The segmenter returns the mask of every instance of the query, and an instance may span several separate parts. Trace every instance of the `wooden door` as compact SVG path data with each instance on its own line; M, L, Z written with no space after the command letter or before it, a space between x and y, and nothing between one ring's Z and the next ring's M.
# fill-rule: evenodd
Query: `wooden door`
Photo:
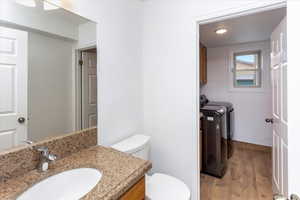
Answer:
M0 28L0 150L10 148L19 144L27 138L27 43L28 39L27 32L1 27Z
M82 52L82 59L83 63L82 68L82 126L83 128L87 128L97 126L97 54L96 52L86 51L87 52Z
M287 111L287 67L286 44L286 17L275 29L271 36L271 65L272 85L272 89L273 119L268 121L273 123L273 152L272 156L273 166L273 187L274 193L282 194L288 198L288 165L287 167L288 159L288 134L287 130L288 126Z

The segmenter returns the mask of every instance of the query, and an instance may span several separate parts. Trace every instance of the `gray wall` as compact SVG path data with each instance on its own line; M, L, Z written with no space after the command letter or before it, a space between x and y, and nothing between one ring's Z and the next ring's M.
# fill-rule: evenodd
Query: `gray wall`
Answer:
M29 113L28 136L30 140L39 140L51 136L60 135L74 130L73 127L74 112L72 106L75 99L72 95L72 42L50 37L37 33L29 33L29 38L28 47L29 47L28 84L29 91L28 92L29 103L28 108Z

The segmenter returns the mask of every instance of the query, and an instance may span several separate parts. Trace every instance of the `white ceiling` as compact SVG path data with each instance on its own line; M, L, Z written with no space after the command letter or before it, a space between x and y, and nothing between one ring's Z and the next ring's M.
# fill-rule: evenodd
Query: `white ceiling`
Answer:
M200 39L203 44L207 47L215 47L249 42L269 40L271 34L274 29L286 15L286 8L281 8L275 10L263 12L251 15L235 18L213 23L202 25L200 27ZM223 35L218 35L214 32L220 27L225 28L229 31Z
M71 12L53 4L52 0L47 0L49 1L45 2L54 7L57 7L57 9L49 10L44 10L44 1L40 0L33 0L34 4L36 5L32 7L24 5L23 5L17 2L9 0L5 1L11 3L14 7L23 13L31 13L31 15L35 15L34 14L38 17L45 16L50 18L48 19L54 18L59 20L66 21L66 23L70 23L76 26L86 23L91 21ZM22 2L22 0L18 1Z
M61 20L66 20L73 24L78 26L79 25L89 22L91 22L92 21L88 19L73 13L69 11L62 8L54 10L46 11L45 11L49 16L50 17L55 17L53 16L63 19Z

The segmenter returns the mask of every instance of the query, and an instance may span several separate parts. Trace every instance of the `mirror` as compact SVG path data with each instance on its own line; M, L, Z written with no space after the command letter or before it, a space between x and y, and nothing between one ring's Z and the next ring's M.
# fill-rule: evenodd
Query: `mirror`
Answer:
M0 5L0 151L24 144L24 140L38 141L87 128L97 126L97 58L96 35L96 23L61 8L49 2L41 0L1 0ZM55 0L57 4L61 0Z

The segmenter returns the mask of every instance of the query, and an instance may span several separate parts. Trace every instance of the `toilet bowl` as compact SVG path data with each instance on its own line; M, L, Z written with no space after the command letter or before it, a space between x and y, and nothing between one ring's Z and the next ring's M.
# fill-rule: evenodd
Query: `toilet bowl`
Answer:
M186 184L180 180L172 176L165 174L159 173L155 173L152 175L146 175L146 199L153 200L164 200L168 199L177 200L190 200L190 191ZM113 148L119 151L130 154L145 160L149 160L150 144L150 137L143 135L134 135L118 143L111 146Z

